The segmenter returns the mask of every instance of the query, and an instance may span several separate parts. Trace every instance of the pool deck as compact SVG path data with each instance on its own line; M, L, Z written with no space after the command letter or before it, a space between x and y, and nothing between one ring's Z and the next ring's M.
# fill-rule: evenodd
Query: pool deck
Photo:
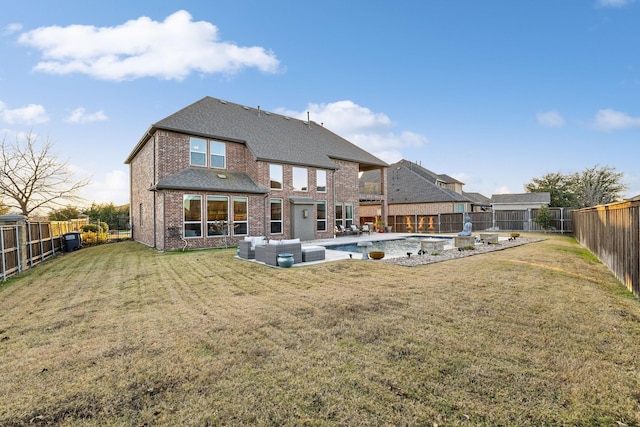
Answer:
M315 246L325 246L325 260L306 262L292 265L295 267L299 267L327 262L350 259L355 259L362 260L362 253L358 252L351 252L328 249L327 246L338 245L345 245L362 242L370 242L403 239L409 237L414 237L419 240L433 238L451 238L451 243L444 246L444 250L454 249L453 238L458 235L457 233L443 234L427 234L405 233L378 233L372 232L368 234L337 236L332 238L302 241L302 247ZM248 259L238 258L246 261L259 262L252 259ZM500 240L507 239L506 237L499 237Z
M403 239L409 237L419 236L418 239L437 238L453 238L457 234L429 234L419 235L415 233L378 233L372 232L371 234L349 235L326 239L321 239L301 242L303 246L321 246L344 245L353 243ZM351 252L328 249L326 249L324 261L333 261L345 259L350 259L350 254L353 259L362 259L362 253L356 252ZM453 245L445 245L445 249L453 249Z

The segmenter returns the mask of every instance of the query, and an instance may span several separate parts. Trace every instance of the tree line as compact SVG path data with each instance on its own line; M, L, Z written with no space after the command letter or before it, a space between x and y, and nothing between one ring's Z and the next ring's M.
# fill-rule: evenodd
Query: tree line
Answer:
M577 209L621 201L628 186L622 182L623 173L619 172L613 167L596 165L579 172L568 174L563 174L559 172L548 173L539 178L533 178L531 182L525 185L525 191L530 192L549 192L551 197L549 207L567 207Z
M76 193L91 182L88 178L76 180L68 163L60 161L52 151L53 145L48 139L42 145L38 141L38 136L29 132L16 139L14 143L7 142L5 135L0 146L0 215L14 210L28 217L45 208L50 210L49 220L67 220L77 218L81 215L87 215L93 221L106 222L112 230L128 228L129 209L128 205L118 207L111 204L92 204L90 208L84 209L72 206L81 204L82 199ZM567 207L576 209L614 202L621 200L627 187L622 181L623 175L613 167L596 165L581 172L566 174L558 172L548 173L541 177L532 179L525 187L526 192L549 192L551 196L549 207Z

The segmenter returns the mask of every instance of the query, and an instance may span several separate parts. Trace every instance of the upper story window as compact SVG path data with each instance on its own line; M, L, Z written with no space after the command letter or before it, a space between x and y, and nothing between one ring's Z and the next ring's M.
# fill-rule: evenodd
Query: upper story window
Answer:
M270 189L283 189L283 169L282 165L270 164Z
M224 143L217 141L209 141L210 163L210 167L215 168L226 168L226 146Z
M208 141L201 138L190 137L190 164L194 166L199 166L215 168L226 168L226 144L222 142L210 140ZM207 163L207 158L209 159Z
M316 173L316 188L317 192L326 192L327 190L327 178L326 171L324 170L317 170Z
M308 191L308 172L306 168L294 167L292 168L293 188L294 191Z
M206 155L207 149L206 144L206 140L197 138L190 137L190 164L196 166L206 166Z

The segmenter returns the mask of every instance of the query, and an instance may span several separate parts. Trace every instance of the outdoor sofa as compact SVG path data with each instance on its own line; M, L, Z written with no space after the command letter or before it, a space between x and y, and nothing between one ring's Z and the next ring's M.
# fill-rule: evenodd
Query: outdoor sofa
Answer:
M277 259L279 254L286 253L293 254L294 264L302 263L302 247L300 239L284 239L282 240L270 240L264 244L255 246L255 260L273 266L278 266Z
M245 237L244 240L239 242L239 249L238 256L245 259L255 259L255 247L263 245L266 243L266 236L258 236L256 237Z

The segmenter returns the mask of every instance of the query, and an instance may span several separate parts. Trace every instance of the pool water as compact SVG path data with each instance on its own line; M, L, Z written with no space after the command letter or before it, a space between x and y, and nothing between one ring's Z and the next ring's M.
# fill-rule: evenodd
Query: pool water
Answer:
M374 251L385 251L385 258L389 258L406 257L408 252L416 255L421 248L421 240L428 239L430 240L435 239L444 240L446 245L453 240L452 238L437 236L439 237L420 235L422 236L409 237L401 239L375 241L371 241L372 245L368 247L369 252ZM357 242L333 245L327 245L326 249L358 253L363 253L364 247L357 245Z

